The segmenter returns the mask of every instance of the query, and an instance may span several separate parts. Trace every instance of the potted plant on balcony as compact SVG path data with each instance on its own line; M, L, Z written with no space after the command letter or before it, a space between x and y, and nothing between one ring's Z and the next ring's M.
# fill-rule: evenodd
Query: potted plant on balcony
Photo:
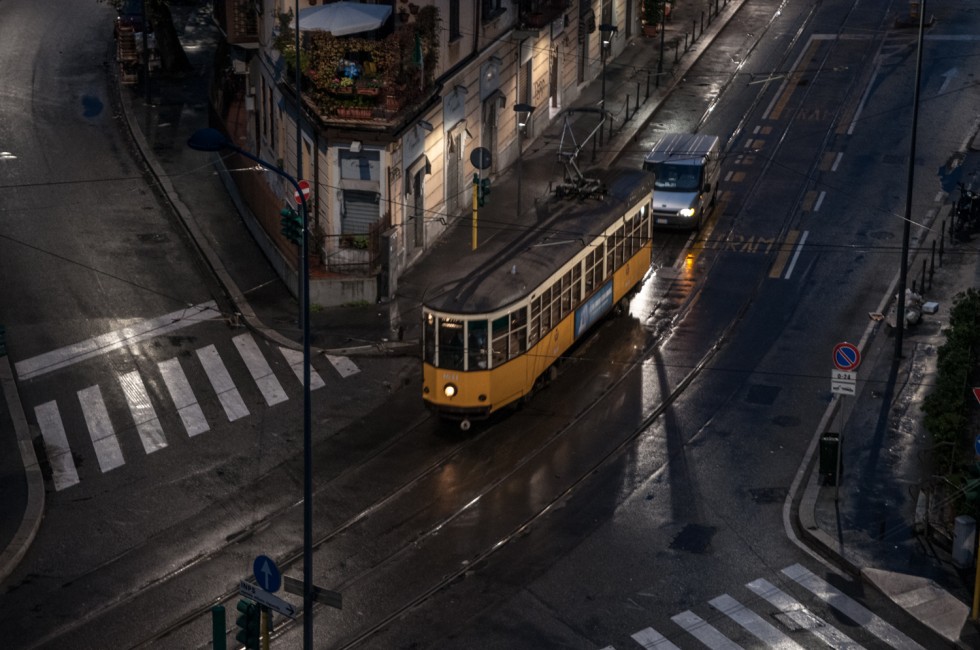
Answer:
M664 0L642 0L641 11L641 16L644 35L648 37L656 35L663 19L664 11Z

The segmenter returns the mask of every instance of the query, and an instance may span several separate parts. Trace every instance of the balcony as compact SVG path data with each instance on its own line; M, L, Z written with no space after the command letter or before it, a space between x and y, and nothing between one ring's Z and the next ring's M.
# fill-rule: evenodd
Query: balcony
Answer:
M305 105L327 122L353 122L384 126L397 120L404 109L430 95L434 90L434 76L438 63L438 9L431 6L421 8L417 20L398 24L387 34L374 37L336 36L326 32L306 32L299 61L303 75L303 92ZM281 52L290 71L285 78L292 79L296 57L291 30L283 29L276 41L276 48Z
M214 0L213 7L213 16L216 23L226 36L227 41L232 44L241 45L258 44L259 39L258 28L258 17L255 0Z
M537 30L545 28L552 22L562 16L564 12L568 10L570 4L568 0L524 0L519 4L518 23L522 28Z

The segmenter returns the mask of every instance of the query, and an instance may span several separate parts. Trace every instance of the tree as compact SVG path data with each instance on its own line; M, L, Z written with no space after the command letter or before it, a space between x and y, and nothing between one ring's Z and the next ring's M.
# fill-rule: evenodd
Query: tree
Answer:
M170 9L170 0L98 0L113 7L120 12L124 10L132 12L137 8L142 9L144 1L146 17L154 33L162 69L165 74L180 74L191 70L191 66L180 42Z

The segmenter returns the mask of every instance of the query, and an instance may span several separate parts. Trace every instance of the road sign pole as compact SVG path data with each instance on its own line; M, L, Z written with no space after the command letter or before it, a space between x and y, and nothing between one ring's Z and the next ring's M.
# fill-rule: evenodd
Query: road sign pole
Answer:
M473 174L473 181L472 208L472 249L474 252L477 248L478 242L478 194L480 186L480 181L479 174Z

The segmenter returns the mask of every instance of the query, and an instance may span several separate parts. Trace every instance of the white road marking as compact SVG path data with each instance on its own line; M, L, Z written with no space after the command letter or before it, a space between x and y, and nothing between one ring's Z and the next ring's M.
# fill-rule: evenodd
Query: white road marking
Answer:
M189 438L209 430L209 426L202 410L194 394L177 357L157 364Z
M101 389L97 384L77 392L78 397L101 470L103 473L125 464L124 459L102 396Z
M641 645L646 650L681 650L668 640L662 635L653 629L648 627L631 635L631 638Z
M249 412L238 390L235 386L214 345L209 345L196 351L202 365L224 409L230 422L247 416Z
M52 480L57 491L67 488L79 483L79 479L56 401L51 401L35 407L35 412L44 443L46 455L52 471Z
M836 609L884 642L893 647L905 650L925 650L921 646L885 621L801 565L795 564L782 570L782 573L813 593L832 607Z
M269 406L288 400L288 397L273 372L268 362L250 334L243 334L235 337L233 341L248 369Z
M137 342L201 322L222 317L214 300L197 305L185 308L157 318L138 321L129 326L36 356L16 363L15 367L19 381L23 381L41 376L47 373Z
M280 347L280 350L287 362L300 382L303 382L303 353L289 348ZM310 372L310 388L313 390L323 387L325 384L321 377L311 365Z
M753 611L748 609L729 595L724 594L709 601L709 604L730 618L769 647L776 648L780 650L804 650L803 648L774 626Z
M799 627L807 630L816 636L828 646L837 650L864 650L862 646L848 637L848 636L813 613L806 607L765 579L758 579L747 584L747 588L776 607L788 618Z
M806 240L808 236L808 231L804 231L802 236L796 247L790 264L783 279L789 280L793 271Z
M160 422L153 407L143 382L137 370L118 376L120 385L124 393L146 454L152 453L167 446L167 441Z
M686 611L674 616L670 619L679 625L709 648L713 650L741 650L741 648L700 617L690 611Z
M345 378L359 372L360 371L357 365L346 356L339 356L325 355L330 362L341 376L341 377Z

